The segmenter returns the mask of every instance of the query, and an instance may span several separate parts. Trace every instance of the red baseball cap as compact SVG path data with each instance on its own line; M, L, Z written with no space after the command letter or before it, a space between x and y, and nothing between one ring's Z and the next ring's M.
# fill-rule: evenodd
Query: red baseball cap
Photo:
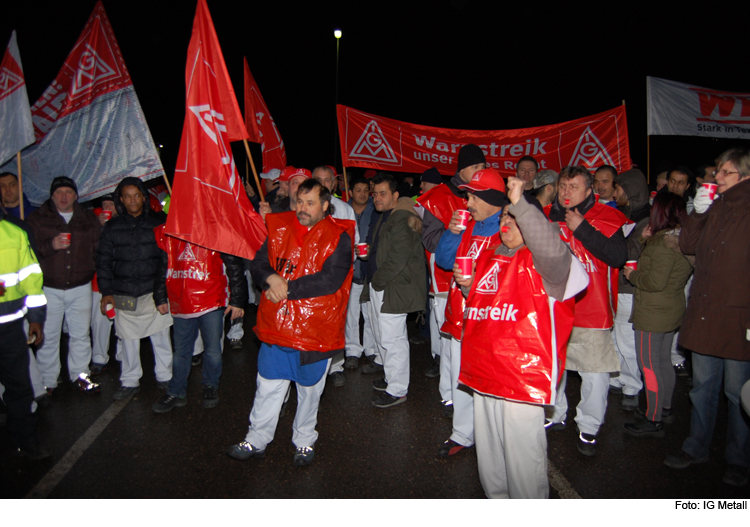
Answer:
M280 175L277 181L284 182L288 182L292 178L298 176L302 176L308 179L312 177L310 171L306 169L302 168L296 168L292 166L287 166L282 170Z
M472 177L471 181L466 184L459 185L459 189L469 190L475 192L480 192L490 190L500 191L504 193L506 189L505 183L502 177L495 169L488 168L477 171Z

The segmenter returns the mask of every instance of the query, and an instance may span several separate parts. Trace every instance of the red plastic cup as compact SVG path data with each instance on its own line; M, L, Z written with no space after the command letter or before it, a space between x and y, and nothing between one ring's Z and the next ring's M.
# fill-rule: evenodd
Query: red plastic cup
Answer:
M459 219L458 226L461 230L465 230L467 228L469 221L471 217L471 213L467 210L458 210Z
M709 191L709 198L714 199L718 189L718 185L714 183L703 183L702 186L703 187L707 188Z
M110 220L112 216L112 211L102 211L101 215L104 216L106 221Z
M501 228L501 233L506 233L510 230L508 225L503 225Z
M357 257L361 259L367 258L369 254L369 248L367 244L365 243L359 243L355 245Z
M473 259L468 256L463 257L457 257L456 262L459 268L460 273L462 274L464 278L470 278L472 274L472 269Z
M70 246L71 240L71 233L61 233L63 236L65 241L65 245L66 247Z
M626 262L625 267L633 270L637 270L638 264L637 260L630 260Z
M106 307L106 315L108 319L113 320L115 318L116 314L114 307L112 304L107 304Z
M657 193L657 191L651 191L650 193L650 197L652 200L656 197Z
M566 205L566 206L570 204L570 199L565 199L564 201L564 205Z

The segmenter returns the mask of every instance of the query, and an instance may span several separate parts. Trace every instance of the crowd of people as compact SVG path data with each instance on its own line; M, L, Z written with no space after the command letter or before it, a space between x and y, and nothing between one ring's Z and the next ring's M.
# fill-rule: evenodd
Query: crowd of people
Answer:
M483 491L492 498L548 498L546 435L569 427L566 383L569 370L581 377L581 396L575 410L578 453L595 457L610 392L622 394L620 405L635 416L623 429L629 435L663 437L673 418L672 401L676 375L692 380L690 436L663 463L676 470L707 461L723 385L729 407L724 483L747 486L750 469L750 422L739 393L750 378L750 282L744 272L750 262L750 151L734 148L698 170L698 177L682 165L658 175L654 192L637 167L620 173L612 166L600 166L593 174L583 165L540 171L538 161L529 155L517 159L515 175L505 179L488 165L481 147L469 143L458 151L456 173L447 180L434 168L400 181L391 173L369 170L345 182L332 166L275 169L263 174L264 194L247 184L248 197L267 227L268 237L250 262L166 235L167 204L157 212L141 179L127 177L91 211L78 202L77 184L66 176L53 179L49 199L37 209L21 199L15 174L1 174L0 243L0 376L9 432L20 455L39 460L49 456L36 437L36 409L48 407L61 380L60 333L68 333L67 376L77 391L91 396L102 392L95 378L108 368L110 333L114 327L121 385L112 398L125 401L140 389L140 339L151 338L157 384L164 393L151 407L156 414L185 406L190 368L202 363L203 407L218 406L226 317L232 321L227 340L240 348L247 303L258 304L254 330L260 342L256 388L246 437L226 450L237 461L264 457L294 382L298 401L293 425L294 465L304 466L314 462L319 401L325 385L344 386L346 369L373 375L373 407L385 410L407 402L411 374L407 314L426 313L433 362L426 375L440 378L435 396L452 425L451 435L435 449L440 458L475 452Z

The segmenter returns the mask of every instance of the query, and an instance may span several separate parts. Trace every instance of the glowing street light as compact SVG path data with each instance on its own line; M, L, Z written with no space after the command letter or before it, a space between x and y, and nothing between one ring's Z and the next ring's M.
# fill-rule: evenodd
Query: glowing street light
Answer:
M338 29L334 30L334 35L336 39L340 39L342 35L342 31Z

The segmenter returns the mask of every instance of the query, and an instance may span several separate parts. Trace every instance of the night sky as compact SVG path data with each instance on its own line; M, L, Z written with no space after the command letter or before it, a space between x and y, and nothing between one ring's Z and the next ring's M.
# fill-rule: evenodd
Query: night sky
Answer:
M660 5L637 11L631 4L598 3L597 7L525 2L477 2L472 0L379 2L248 2L207 0L236 93L242 109L243 76L241 59L245 56L285 143L289 165L309 167L333 162L336 133L335 111L336 43L332 30L340 27L339 102L369 113L418 124L457 129L500 129L523 128L571 120L610 109L626 101L632 160L646 170L646 75L727 91L750 92L750 83L744 27L735 27L731 20L747 21L750 4L723 8L718 1L681 13ZM137 0L107 0L103 1L156 144L163 144L162 159L168 176L173 173L184 117L184 70L195 10L195 1ZM0 26L0 41L3 48L16 28L31 105L53 80L81 32L96 3L92 0L18 2L4 8ZM686 164L693 167L714 158L726 148L748 141L656 137L651 139L651 172L664 163ZM234 150L240 171L244 173L245 160L241 145ZM255 161L260 168L260 149L257 145Z

